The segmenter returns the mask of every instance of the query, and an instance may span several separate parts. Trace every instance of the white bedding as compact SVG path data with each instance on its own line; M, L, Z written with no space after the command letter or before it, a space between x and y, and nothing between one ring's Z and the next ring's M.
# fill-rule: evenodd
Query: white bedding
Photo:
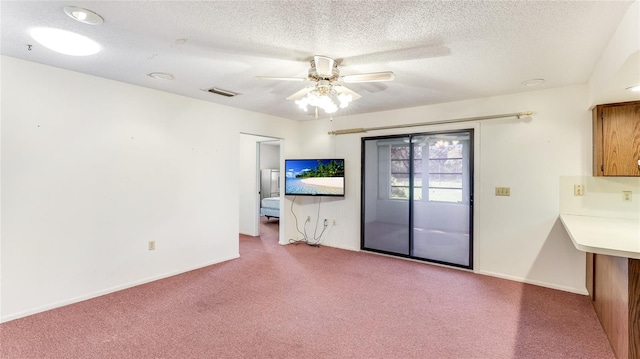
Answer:
M280 197L272 197L270 198L264 198L261 202L260 215L265 216L269 219L271 217L279 218L280 210L279 211L280 201Z
M270 198L266 198L262 199L261 204L261 208L279 209L280 205L280 198L278 197L272 197Z

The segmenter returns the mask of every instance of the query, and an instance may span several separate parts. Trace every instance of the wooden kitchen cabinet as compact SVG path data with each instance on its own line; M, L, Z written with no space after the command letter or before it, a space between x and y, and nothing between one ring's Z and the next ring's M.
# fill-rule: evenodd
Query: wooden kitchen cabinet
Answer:
M587 285L594 309L615 354L617 359L640 359L640 259L634 259L591 253L587 253Z
M640 101L597 105L593 110L593 176L640 176Z

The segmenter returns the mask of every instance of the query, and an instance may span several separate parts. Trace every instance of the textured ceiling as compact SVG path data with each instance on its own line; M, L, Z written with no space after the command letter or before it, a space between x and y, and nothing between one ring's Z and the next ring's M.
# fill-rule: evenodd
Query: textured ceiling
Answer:
M397 78L391 82L348 85L363 97L333 116L364 113L570 85L586 83L604 49L631 2L619 1L332 1L309 1L91 1L69 2L47 1L4 1L0 2L1 30L1 54L230 106L297 120L313 119L285 98L304 87L304 83L258 80L255 76L305 77L313 54L337 58L342 75L393 70ZM101 44L104 50L94 56L72 57L55 53L35 43L27 32L38 25L66 29L88 36ZM83 7L99 13L106 21L96 26L79 23L66 16L61 8L68 5ZM232 98L221 97L201 90L213 86L242 94ZM151 72L168 72L175 76L175 81L164 81L145 76ZM522 81L543 77L547 83L534 87L521 86Z

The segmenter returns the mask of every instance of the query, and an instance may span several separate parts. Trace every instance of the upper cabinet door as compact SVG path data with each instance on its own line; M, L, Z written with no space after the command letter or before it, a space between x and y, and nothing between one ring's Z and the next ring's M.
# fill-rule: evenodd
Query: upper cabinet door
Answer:
M640 101L626 103L599 105L594 110L594 176L640 176Z

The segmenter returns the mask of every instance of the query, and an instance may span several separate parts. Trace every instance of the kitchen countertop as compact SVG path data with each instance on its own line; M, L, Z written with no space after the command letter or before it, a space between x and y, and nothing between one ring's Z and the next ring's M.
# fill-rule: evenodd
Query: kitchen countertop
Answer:
M593 253L637 259L640 259L640 219L613 218L565 214L561 214L560 218L574 245L579 250Z

